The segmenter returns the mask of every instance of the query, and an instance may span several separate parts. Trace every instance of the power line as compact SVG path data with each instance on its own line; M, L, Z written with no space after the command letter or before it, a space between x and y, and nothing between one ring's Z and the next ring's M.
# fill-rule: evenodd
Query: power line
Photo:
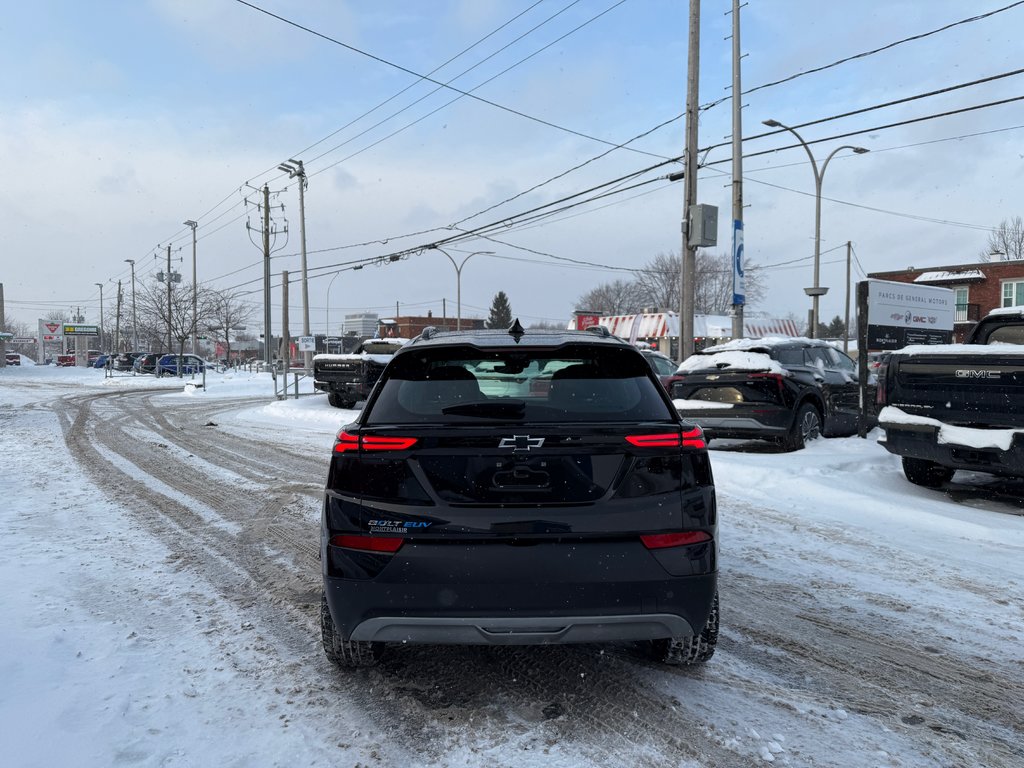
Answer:
M585 139L610 146L617 147L621 146L614 143L528 114L452 86L346 43L267 10L245 0L235 0L239 3L288 25L341 47L417 78L451 90L463 97L469 97L481 103L545 126ZM592 20L596 19L623 4L627 0L619 0ZM641 151L630 149L635 152Z
M741 95L746 95L794 80L804 76L827 70L848 62L870 56L896 47L906 43L923 39L959 26L982 20L1024 4L1024 0L1019 0L1008 5L989 12L960 20L929 31L898 40L880 47L840 59L829 64L796 73L776 81L763 84L741 92ZM700 111L705 111L731 99L730 95L704 105L700 107Z
M907 97L826 117L791 126L795 130L862 114L889 107L912 102L917 100L987 83L1024 73L1024 68L1011 71ZM787 129L778 129L744 137L743 141L749 141L784 133ZM702 152L708 152L716 148L729 145L729 141L703 147Z

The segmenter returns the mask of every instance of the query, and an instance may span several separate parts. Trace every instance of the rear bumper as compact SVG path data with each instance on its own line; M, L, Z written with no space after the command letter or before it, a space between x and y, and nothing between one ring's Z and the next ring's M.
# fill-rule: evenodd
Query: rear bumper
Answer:
M678 563L663 564L663 551L647 551L640 542L599 542L577 545L550 542L527 546L503 543L431 546L409 541L373 579L325 577L325 593L336 628L344 638L371 641L496 645L586 643L686 636L700 631L707 620L717 588L713 542L689 554L705 565L705 573L674 577L667 568L680 572Z
M940 427L930 425L882 423L878 425L885 430L885 437L878 442L891 453L900 456L927 460L950 468L979 471L1024 478L1024 436L1018 434L1008 450L992 447L978 447L948 442L939 442L938 437Z
M327 392L339 394L348 394L359 399L364 398L368 390L364 385L356 383L314 379L314 389Z
M503 616L479 617L382 617L367 619L356 626L350 639L375 642L405 642L447 644L529 645L542 644L595 643L618 641L630 641L689 636L695 633L694 628L680 616L668 614L646 615L577 616L512 618Z
M703 415L698 411L679 411L685 422L698 424L708 438L747 439L768 439L785 437L789 432L793 418L792 411L780 409L753 414L719 415Z

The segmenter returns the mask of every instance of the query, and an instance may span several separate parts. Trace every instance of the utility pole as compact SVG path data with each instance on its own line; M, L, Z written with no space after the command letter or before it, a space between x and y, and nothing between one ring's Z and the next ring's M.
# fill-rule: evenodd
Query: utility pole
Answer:
M132 311L133 333L133 351L139 352L138 333L136 307L135 284L135 259L126 259L125 261L131 264L132 286Z
M289 275L288 271L282 271L282 323L281 346L281 357L283 361L283 371L285 391L287 387L287 375L290 369L290 333L288 320L289 306Z
M306 237L304 205L304 190L309 185L302 161L291 159L287 163L283 163L278 166L279 170L287 172L290 177L299 179L300 238L303 321L303 336L310 336L307 266ZM312 352L307 350L303 352L304 367L307 373L311 372Z
M695 271L696 247L690 245L691 221L691 206L695 204L697 193L698 108L700 22L700 0L690 0L686 110L686 146L684 158L685 186L682 229L680 315L679 319L680 333L678 360L681 362L694 353Z
M271 343L271 313L270 290L270 221L269 188L266 184L263 189L263 238L264 260L264 349L265 353L264 360L268 365L272 362Z
M114 345L112 353L119 353L120 341L121 313L122 303L122 288L121 279L118 282L117 298L115 322L115 334Z
M733 69L732 92L732 188L733 226L732 251L733 263L733 305L732 334L733 338L742 338L744 334L744 316L745 294L743 260L744 255L743 228L742 159L742 100L741 77L740 16L740 0L732 0L732 61Z
M197 311L197 268L196 257L197 245L196 236L197 222L193 220L188 220L183 223L191 228L192 232L192 259L193 273L192 296L192 354L198 355L197 336L197 326L198 322Z
M99 350L101 353L105 351L104 344L103 315L103 284L98 282L94 284L99 287L100 293L100 305L99 328Z
M166 276L167 286L167 309L168 313L167 320L167 353L173 352L172 330L171 325L172 303L172 283L171 260L171 246L167 245L167 272Z

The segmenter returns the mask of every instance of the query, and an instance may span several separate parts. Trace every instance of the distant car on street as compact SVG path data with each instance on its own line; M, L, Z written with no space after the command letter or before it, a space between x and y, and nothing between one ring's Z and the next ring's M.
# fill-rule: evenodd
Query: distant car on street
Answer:
M157 376L174 375L190 375L204 372L206 362L198 356L189 354L181 355L168 354L160 357L157 363L155 372Z
M56 359L56 365L59 367L72 367L76 365L76 356L73 354L59 354Z
M21 364L21 355L13 351L9 351L5 353L5 360L7 365L20 366Z

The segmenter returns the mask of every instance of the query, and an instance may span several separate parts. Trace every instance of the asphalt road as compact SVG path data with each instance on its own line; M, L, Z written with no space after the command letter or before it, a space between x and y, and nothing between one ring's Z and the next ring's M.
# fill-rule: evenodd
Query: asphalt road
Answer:
M453 747L481 752L481 764L514 765L516 750L571 744L581 766L741 766L753 763L820 766L905 765L1019 768L1024 762L1024 650L1015 658L988 658L944 651L895 604L877 612L840 610L828 595L859 588L846 574L864 574L863 563L899 563L903 556L881 540L863 541L825 525L805 532L818 559L825 539L833 562L819 562L820 583L794 583L785 569L749 544L732 553L721 574L723 630L718 653L706 668L670 669L651 664L635 647L471 648L419 646L391 647L378 668L341 674L326 662L319 646L319 512L328 456L282 428L252 429L231 418L231 412L254 405L251 399L165 405L151 392L118 392L65 397L54 402L70 452L98 485L110 489L141 531L163 541L181 565L199 575L222 599L253 614L274 681L329 731L332 713L342 706L362 708L380 724L380 765L405 765L414 753L423 764L445 765ZM723 497L719 504L752 540L793 525L792 513ZM974 594L990 587L966 582L948 588ZM795 549L782 557L805 558L812 554ZM1020 607L1007 608L1003 608L1021 622ZM1017 581L1009 597L1019 596L1024 585ZM790 734L784 746L775 743L778 734ZM751 723L771 730L752 733Z

